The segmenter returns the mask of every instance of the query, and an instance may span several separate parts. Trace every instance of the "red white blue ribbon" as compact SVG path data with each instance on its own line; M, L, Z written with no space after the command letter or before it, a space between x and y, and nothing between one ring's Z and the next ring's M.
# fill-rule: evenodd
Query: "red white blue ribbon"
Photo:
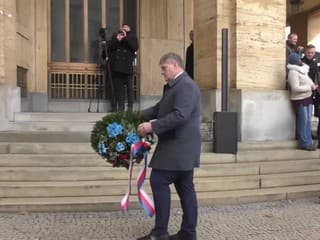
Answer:
M128 209L131 190L132 175L134 164L133 159L138 153L143 152L144 158L144 164L139 173L137 179L137 190L139 202L145 211L148 216L151 217L155 214L154 204L152 199L149 196L142 188L144 181L146 177L147 169L147 155L148 151L150 148L150 144L147 142L141 142L143 141L136 143L131 146L130 158L129 175L129 179L128 192L123 198L121 202L121 206L124 212Z

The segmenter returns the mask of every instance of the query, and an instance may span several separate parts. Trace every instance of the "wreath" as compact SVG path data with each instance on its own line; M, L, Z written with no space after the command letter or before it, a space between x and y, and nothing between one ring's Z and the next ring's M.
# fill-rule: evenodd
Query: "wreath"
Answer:
M152 144L152 137L144 138L137 133L137 128L140 123L144 122L143 118L139 114L129 111L125 112L118 112L109 114L102 118L102 120L96 122L93 128L91 135L91 145L94 150L104 159L108 162L112 164L113 167L124 167L128 169L130 165L130 160L131 146L141 141L146 141ZM143 158L143 153L138 153L132 158L136 163L140 163Z

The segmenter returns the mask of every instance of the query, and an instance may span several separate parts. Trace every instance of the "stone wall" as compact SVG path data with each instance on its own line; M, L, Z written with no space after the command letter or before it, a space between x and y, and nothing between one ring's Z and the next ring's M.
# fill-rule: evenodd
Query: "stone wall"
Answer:
M0 16L0 42L1 40L0 47L0 84L7 84L12 86L16 86L16 6L15 1L11 1L1 0L0 3L0 11L1 9Z
M195 0L195 57L197 62L195 72L197 81L201 88L221 88L221 32L222 28L229 28L229 58L230 68L229 79L233 88L242 89L248 88L269 89L284 89L285 85L284 75L285 63L285 47L284 43L285 35L286 13L286 0L275 0L271 1L265 0L260 1L256 0L205 1Z

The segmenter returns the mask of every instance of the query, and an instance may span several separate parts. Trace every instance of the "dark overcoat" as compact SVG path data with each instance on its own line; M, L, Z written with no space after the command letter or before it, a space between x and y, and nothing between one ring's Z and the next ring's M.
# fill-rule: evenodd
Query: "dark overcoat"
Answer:
M199 167L201 147L200 124L200 91L198 87L185 71L176 78L165 85L162 98L156 105L143 111L141 114L149 120L154 119L156 120L151 122L153 131L158 137L158 143L150 163L149 166L154 169L178 171L189 171L196 167Z
M186 59L185 70L193 80L194 78L194 50L193 43L192 43L187 47L186 54Z
M117 35L118 34L114 34L112 38L108 49L110 57L110 65L111 71L130 75L133 74L133 62L136 56L135 53L138 49L139 47L137 37L131 32L127 32L127 36L121 41L118 41L116 37Z

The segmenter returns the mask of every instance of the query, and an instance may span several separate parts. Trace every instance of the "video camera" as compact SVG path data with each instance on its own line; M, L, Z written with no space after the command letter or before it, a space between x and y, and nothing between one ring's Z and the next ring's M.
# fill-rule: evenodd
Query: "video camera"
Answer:
M121 31L121 30L117 33L119 34L123 37L127 36L126 35L126 32L125 31Z

